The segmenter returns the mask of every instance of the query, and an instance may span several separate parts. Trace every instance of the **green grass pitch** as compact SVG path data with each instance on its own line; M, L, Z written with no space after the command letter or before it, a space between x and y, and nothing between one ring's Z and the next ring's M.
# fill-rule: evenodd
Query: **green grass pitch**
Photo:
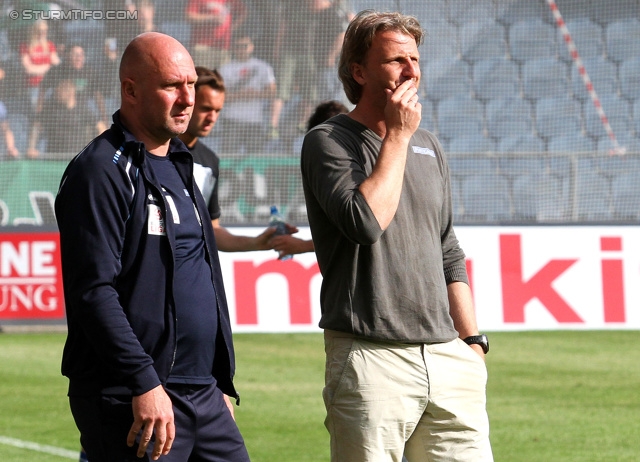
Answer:
M555 461L606 461L619 462L640 460L638 437L640 409L640 353L638 331L548 331L544 332L512 332L490 333L491 351L487 357L489 373L488 400L494 454L496 462ZM235 334L238 367L236 381L242 399L236 417L254 462L281 462L328 461L328 436L323 425L324 411L321 397L324 354L321 334ZM72 458L46 452L46 448L60 448L72 453L79 447L77 431L71 418L66 397L67 380L59 373L64 334L4 334L0 335L0 459L4 462L42 461L59 462ZM35 442L36 448L20 448L5 441Z

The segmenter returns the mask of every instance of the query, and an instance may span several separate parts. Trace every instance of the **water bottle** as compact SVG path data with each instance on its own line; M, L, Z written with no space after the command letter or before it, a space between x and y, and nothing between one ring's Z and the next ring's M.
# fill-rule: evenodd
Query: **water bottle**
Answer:
M270 211L270 215L269 226L277 228L274 235L279 235L288 234L286 229L285 222L282 217L278 211L277 206L272 205ZM280 260L288 260L294 257L289 254L289 255L280 256Z

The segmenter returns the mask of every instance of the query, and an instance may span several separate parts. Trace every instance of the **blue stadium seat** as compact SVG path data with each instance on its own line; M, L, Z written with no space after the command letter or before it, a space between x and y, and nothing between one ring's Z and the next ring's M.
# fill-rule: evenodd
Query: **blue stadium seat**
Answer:
M475 63L473 67L473 86L476 97L483 99L490 99L508 96L519 96L520 92L519 70L516 63L504 57L498 57L481 60Z
M567 95L550 98L541 98L535 104L535 113L536 127L539 135L546 138L566 134L577 133L581 132L580 104L573 98Z
M615 2L597 1L590 1L586 2L583 0L580 2L587 5L582 6L589 8L592 13L592 20L605 26L611 23L620 21L635 17L637 18L640 13L639 9L638 0L616 0Z
M424 66L422 79L421 81L426 93L427 98L436 101L458 95L469 95L472 87L469 66L466 62L456 58L442 58L431 61L427 61Z
M606 35L606 45L608 57L613 60L619 62L628 59L636 57L640 55L640 21L635 17L629 17L631 18L609 23L606 27L605 33ZM610 4L606 4L606 7L612 9ZM638 8L636 4L636 15Z
M421 99L420 102L422 106L422 115L420 123L420 127L427 130L431 132L436 132L436 124L434 116L433 104L429 100Z
M633 136L628 132L615 132L616 140L620 148L624 148L626 152L636 153L640 151L640 141ZM610 154L614 153L614 146L612 140L607 136L603 136L598 139L596 149L597 152L603 154Z
M491 100L487 103L486 112L486 123L489 136L496 138L507 137L512 135L533 132L533 120L531 103L519 97L505 97Z
M462 58L472 63L482 59L494 57L503 57L507 55L507 46L505 30L503 26L495 21L475 21L462 24L460 27L460 46Z
M545 171L539 178L540 182L539 195L537 213L537 220L545 222L565 222L572 218L572 180L573 176L572 171L572 161L567 155L559 156L552 156L548 156Z
M596 150L596 145L592 138L586 136L581 133L572 133L570 134L562 134L557 136L553 136L549 139L547 149L548 153L557 153L568 152L572 153L581 152L592 152Z
M617 74L617 68L615 64L603 57L592 57L583 60L584 68L597 94L615 93L618 91ZM590 98L589 92L586 87L582 77L577 66L573 65L571 68L571 79L574 96L579 99L584 100Z
M537 99L547 97L555 97L570 94L569 75L567 65L562 61L557 58L537 58L525 62L522 69L523 89L525 97L533 99Z
M599 100L610 125L615 133L628 133L631 129L633 124L631 117L631 106L629 102L620 97L615 94L609 94L607 95L599 95ZM583 111L585 122L585 127L588 134L595 137L601 137L606 135L605 128L592 100L585 100L583 104Z
M446 20L446 15L447 11L446 0L431 0L427 3L422 0L403 0L399 2L392 0L394 6L394 10L397 10L404 14L415 16L430 35L430 27L434 20ZM359 0L362 5L364 5L363 9L371 8L369 0ZM356 12L360 11L354 8Z
M625 173L631 173L636 175L636 178L640 178L640 156L637 154L630 154L626 155L598 156L593 159L593 165L597 168L599 173L612 179Z
M482 153L495 152L496 148L495 142L491 139L479 134L473 135L465 135L452 138L450 142L449 141L448 151L452 153Z
M501 138L498 142L497 151L501 153L522 153L529 152L533 153L538 152L544 152L545 150L544 142L537 136L531 133L522 133Z
M519 62L523 62L538 58L547 58L557 56L558 45L556 31L553 25L543 21L539 17L526 20L521 20L513 24L509 30L509 42L511 58Z
M540 174L527 172L525 171L515 177L512 184L512 192L513 214L515 219L519 220L532 221L536 220L538 213L538 202L540 195L539 187L540 183Z
M567 20L566 25L580 57L584 59L596 57L604 55L604 35L603 28L599 25L586 18ZM562 34L558 29L559 50L559 54L561 58L572 63L572 58L570 55Z
M499 172L512 180L517 176L527 173L539 175L545 171L546 165L545 159L537 155L524 155L506 156L507 155L499 157L498 162Z
M446 4L447 8L446 12L448 21L457 25L461 26L466 23L476 21L494 21L496 18L496 9L492 0L474 0L473 5L469 4L468 0L449 0Z
M464 220L464 210L462 198L462 179L458 177L451 176L450 179L452 198L453 215L454 223L458 223Z
M532 19L541 19L548 23L553 23L553 16L550 9L545 1L500 0L496 0L496 16L499 21L512 26L516 21Z
M481 103L477 100L464 96L455 96L441 101L440 101L437 107L438 127L438 132L439 136L451 139L460 136L466 136L482 134L483 126L483 112Z
M632 109L633 113L634 126L636 133L640 134L640 98L634 102L633 107Z
M453 151L450 157L449 155L448 161L451 175L463 179L467 177L482 174L487 174L492 175L498 173L498 168L496 158L488 156L457 155Z
M425 29L427 34L419 48L422 62L427 62L442 58L459 58L459 43L457 27L446 21L431 21L426 24L422 24Z
M640 196L640 181L638 181L640 172L636 171L634 172L625 172L616 176L612 184L612 199L613 215L615 219L623 221L632 221L637 223L640 218L640 202L638 199Z
M591 158L579 158L577 163L575 216L578 221L601 221L610 220L612 216L611 195L611 186L607 178L601 175L598 171L596 166Z
M620 65L619 71L620 83L622 95L629 99L635 100L640 98L640 56L635 57L624 60Z
M462 184L462 199L465 220L476 222L497 222L509 220L511 216L511 204L508 181L502 176L498 174L489 174L485 173L467 177Z

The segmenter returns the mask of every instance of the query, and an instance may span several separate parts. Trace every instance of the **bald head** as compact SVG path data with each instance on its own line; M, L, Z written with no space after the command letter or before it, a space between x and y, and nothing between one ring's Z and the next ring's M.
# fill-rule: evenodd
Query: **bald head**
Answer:
M144 142L147 150L155 154L165 152L170 139L185 132L194 106L195 84L197 76L192 59L185 47L177 40L167 35L155 32L148 32L140 35L133 39L126 48L121 59L119 74L121 85L121 99L120 116L125 125L137 139Z
M135 80L138 78L143 78L150 72L157 72L158 68L167 60L187 57L191 59L189 54L185 47L177 40L170 36L157 32L147 32L136 36L128 45L124 51L121 59L119 71L119 77L121 82L127 78Z

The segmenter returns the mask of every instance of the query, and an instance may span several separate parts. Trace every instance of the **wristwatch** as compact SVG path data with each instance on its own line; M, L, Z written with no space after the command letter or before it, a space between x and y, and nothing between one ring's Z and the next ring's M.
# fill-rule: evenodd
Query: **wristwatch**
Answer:
M469 345L476 344L481 346L485 354L487 354L489 350L489 343L488 338L485 334L476 335L467 337L462 340Z

